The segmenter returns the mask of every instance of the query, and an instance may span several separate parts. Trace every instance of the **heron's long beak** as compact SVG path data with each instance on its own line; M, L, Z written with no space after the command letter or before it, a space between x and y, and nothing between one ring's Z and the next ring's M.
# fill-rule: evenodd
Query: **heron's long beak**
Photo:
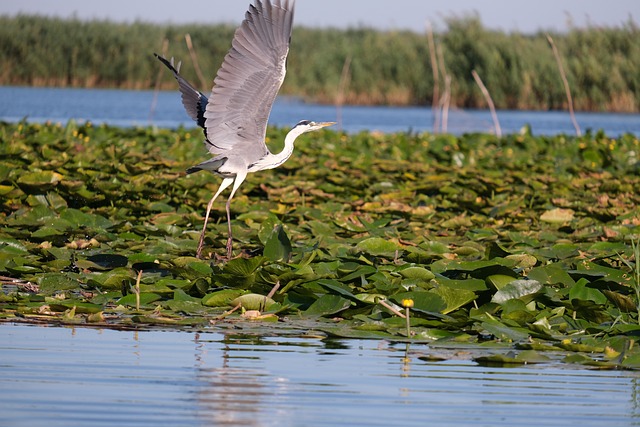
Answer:
M331 126L337 123L335 122L318 122L320 123L316 123L316 125L322 128L323 127Z

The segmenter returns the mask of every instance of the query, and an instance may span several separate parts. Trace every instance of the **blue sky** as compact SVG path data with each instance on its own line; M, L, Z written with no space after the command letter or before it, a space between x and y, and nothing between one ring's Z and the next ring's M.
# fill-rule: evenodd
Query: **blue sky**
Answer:
M407 29L422 32L428 19L436 29L444 27L443 18L474 13L478 14L486 27L497 29L529 33L539 30L567 30L569 21L580 28L586 25L607 26L620 26L631 18L637 23L640 19L640 0L439 0L298 0L296 7L296 24L317 27L331 26L341 28L359 26L365 26L383 29ZM205 23L239 23L250 0L183 0L177 1L155 0L109 0L97 1L75 0L26 0L14 1L0 0L0 14L11 15L21 12L63 17L76 16L82 19L96 18L117 21L128 21L139 20L163 23L167 22L180 23L194 22Z

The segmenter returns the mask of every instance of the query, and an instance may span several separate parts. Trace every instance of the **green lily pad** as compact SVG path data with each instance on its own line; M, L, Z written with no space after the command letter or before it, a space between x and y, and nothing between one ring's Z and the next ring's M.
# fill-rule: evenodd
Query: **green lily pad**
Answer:
M63 273L51 273L42 277L39 282L39 286L41 294L50 295L59 292L69 290L78 289L80 284L78 281L73 279L67 275Z
M31 187L50 188L57 183L63 179L63 175L59 173L52 171L42 171L38 172L34 172L26 173L22 175L18 178L17 183L24 186Z
M434 288L431 292L432 292L440 296L447 306L439 311L443 314L446 314L458 309L475 300L478 296L475 293L469 290L452 288L445 285L441 285Z
M597 289L591 288L587 286L587 281L582 279L581 279L572 287L569 293L569 297L571 301L578 300L586 301L590 301L596 304L600 304L604 305L607 301L607 297L601 292Z
M232 301L233 301L244 293L245 291L238 289L225 289L205 295L202 299L202 304L206 306L213 307L224 307L232 305Z
M248 310L252 310L267 311L271 309L276 303L273 299L267 297L267 296L251 293L239 296L231 301L232 306L240 305L244 308Z
M161 300L163 296L150 292L140 292L140 306L148 306L154 302ZM137 299L135 294L129 294L123 297L122 297L117 300L117 304L131 307L135 307Z
M428 313L442 313L448 308L447 303L442 296L437 293L430 291L414 291L410 292L405 292L394 295L390 298L402 307L402 300L412 300L414 305L413 305L412 310L419 310Z
M435 275L430 271L425 268L416 266L411 266L406 268L400 269L398 272L401 276L407 279L417 279L427 281L434 279Z
M379 237L372 237L361 241L356 245L355 250L359 252L363 252L373 256L394 257L399 250L401 249L400 246L393 242Z
M101 269L107 270L127 266L128 262L128 258L126 256L115 254L97 254L95 255L89 255L86 259L97 266Z
M265 243L264 252L264 256L271 261L286 261L290 258L292 251L292 246L289 238L283 228L282 224L277 224L267 238Z
M338 295L326 294L316 300L308 309L304 311L304 315L309 317L330 316L340 312L350 307L351 305L351 301Z
M504 354L496 354L492 355L475 357L473 360L481 365L490 366L522 365L528 364L551 363L551 358L533 350L526 350L517 353L511 352Z

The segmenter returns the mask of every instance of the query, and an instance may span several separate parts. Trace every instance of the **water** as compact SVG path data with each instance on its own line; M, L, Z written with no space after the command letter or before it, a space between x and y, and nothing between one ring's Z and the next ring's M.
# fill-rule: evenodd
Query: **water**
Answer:
M508 368L484 367L464 358L464 352L446 362L429 362L419 357L437 351L424 344L411 346L410 361L405 360L405 345L373 340L336 341L280 335L259 337L238 332L231 334L219 332L137 331L0 324L0 425L5 426L158 426L426 426L553 426L573 424L584 426L640 426L639 392L640 373L631 371L602 371L563 366L559 363Z
M154 104L154 91L144 91L11 87L0 87L0 120L17 121L26 118L31 121L43 122L47 120L65 122L71 119L122 126L142 126L153 125L161 127L195 126L182 107L178 91L159 92ZM335 106L309 104L290 98L278 98L271 114L270 123L279 126L290 127L302 119L321 121L339 121L338 127L348 132L375 130L383 132L432 131L433 119L431 109L424 107L376 107L344 106L339 113ZM531 125L533 133L538 135L575 134L569 115L565 112L497 111L503 133L517 133L524 125ZM602 129L608 136L615 137L625 133L640 135L640 114L588 113L576 113L577 120L583 132L589 129L596 131ZM481 110L450 110L448 131L455 134L474 132L492 132L493 125L489 112Z
M366 426L528 426L580 424L586 426L640 426L640 372L627 371L597 371L557 363L507 368L491 368L477 365L462 353L449 352L447 362L431 362L419 357L437 351L423 344L413 344L407 362L404 346L373 340L325 340L282 335L261 337L213 330L200 334L174 331L120 331L104 329L69 328L0 324L0 426L178 426ZM155 110L151 112L154 94L149 91L94 90L0 87L0 120L60 121L83 120L122 126L153 125L162 127L193 126L183 109L177 92L159 92ZM341 127L346 131L377 130L384 132L431 131L432 117L429 108L343 107ZM574 134L567 112L498 112L504 133L518 132L524 124L531 124L534 134ZM282 97L275 104L270 123L288 127L303 118L323 121L337 119L336 107L307 104ZM602 129L611 137L628 132L640 135L640 115L610 114L577 114L581 128ZM488 132L493 128L488 111L451 111L448 129L453 133Z

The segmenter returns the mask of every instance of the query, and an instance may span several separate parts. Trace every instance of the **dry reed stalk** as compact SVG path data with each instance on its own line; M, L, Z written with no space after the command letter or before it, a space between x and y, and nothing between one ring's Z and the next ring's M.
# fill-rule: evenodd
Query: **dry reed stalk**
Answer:
M352 58L349 54L345 59L343 66L339 85L335 103L336 103L336 111L337 117L338 129L342 130L342 107L344 103L346 89L347 89L350 79L350 65Z
M202 88L207 88L207 82L203 75L203 74L199 66L199 62L198 61L196 52L194 48L190 34L186 32L185 39L190 55L195 70L199 80Z
M568 106L571 119L573 125L575 129L577 136L581 136L581 131L576 119L575 116L572 97L569 85L564 70L559 53L555 44L551 36L547 34L547 39L550 44L555 58L560 72L568 102Z
M390 305L390 304L383 300L379 300L378 303L392 312L398 316L402 318L406 318L406 315L401 312L394 307Z
M441 125L441 129L443 133L447 133L448 129L448 114L450 105L451 95L451 76L447 74L445 77L445 87L444 92L442 98L442 104Z
M149 122L153 122L153 115L154 117L161 81L162 75L164 74L164 70L162 67L158 67L158 72L156 76L152 101L150 108L149 118ZM163 57L167 57L166 56L168 49L169 40L167 38L163 39L161 51Z
M140 292L141 294L140 288L140 284L143 271L139 269L138 273L135 286L135 291L134 291L136 296L135 301L136 299L136 311L140 311Z
M433 125L433 129L434 133L437 133L439 129L439 119L440 121L438 104L440 95L439 92L439 88L440 84L439 79L438 63L435 43L431 23L427 19L426 27L430 58L430 62L433 75L433 86L432 103Z
M492 116L496 136L501 137L502 135L501 128L496 112L495 106L489 92L476 71L477 70L472 70L472 75L474 79L479 87L488 105Z
M444 60L444 55L442 49L442 44L437 45L438 60L440 72L444 78L444 91L441 97L439 104L441 111L441 123L440 128L443 133L446 133L448 129L448 113L450 104L451 96L451 76L447 72Z

